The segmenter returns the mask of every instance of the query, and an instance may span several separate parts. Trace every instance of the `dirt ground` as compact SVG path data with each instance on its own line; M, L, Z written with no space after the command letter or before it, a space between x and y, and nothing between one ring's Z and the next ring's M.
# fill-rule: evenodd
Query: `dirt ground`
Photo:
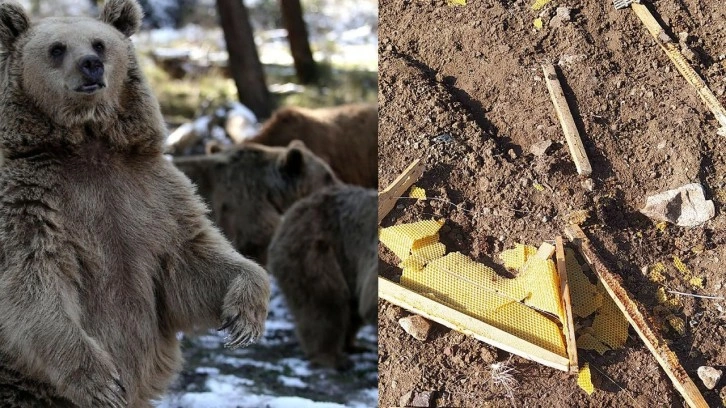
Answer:
M716 135L718 124L694 91L678 73L631 10L616 11L609 1L552 1L539 12L532 11L529 2L504 0L469 0L464 7L449 7L445 1L379 0L379 181L382 189L416 158L423 158L427 169L417 184L433 196L461 205L459 209L443 202L402 200L381 225L445 217L441 238L448 251L459 251L485 263L500 262L495 255L519 242L537 245L562 233L569 213L586 209L589 218L582 226L612 271L621 275L628 290L648 311L657 311L656 286L641 270L660 261L666 264L665 289L704 295L725 296L726 226L726 150L721 146L726 137ZM685 402L632 328L625 348L604 353L579 350L579 360L590 363L596 392L590 397L568 375L515 356L511 360L519 386L509 399L504 388L491 382L490 364L510 359L510 355L437 324L426 342L417 341L402 330L396 320L411 313L380 300L379 327L379 407L397 406L407 392L433 391L435 407L525 406L530 407L681 407ZM659 0L647 5L677 42L680 32L693 53L694 67L726 105L726 11L721 0ZM714 390L707 390L695 372L702 364L726 369L726 305L725 301L679 296L684 306L675 315L685 320L686 333L680 336L664 324L660 330L712 408L725 405L726 382L723 378ZM691 229L669 225L663 230L639 212L647 196L691 182L700 182L716 207L715 219ZM555 63L594 171L590 182L578 177L542 76L541 62ZM672 257L678 255L693 273L704 278L704 288L693 288L673 266ZM399 273L393 254L381 248L381 274L394 280ZM530 153L530 146L547 139L554 143L541 157ZM552 20L559 6L571 7L571 21ZM541 16L543 28L536 30L532 21Z

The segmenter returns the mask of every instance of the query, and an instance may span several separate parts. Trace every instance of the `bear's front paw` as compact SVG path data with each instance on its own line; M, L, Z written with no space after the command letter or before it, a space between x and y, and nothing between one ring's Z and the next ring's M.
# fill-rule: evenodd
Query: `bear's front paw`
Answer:
M226 294L222 316L222 326L219 330L230 329L225 346L231 349L245 347L258 340L262 336L267 315L270 292L268 279L265 271L259 268L263 273L259 273L239 276L233 282Z

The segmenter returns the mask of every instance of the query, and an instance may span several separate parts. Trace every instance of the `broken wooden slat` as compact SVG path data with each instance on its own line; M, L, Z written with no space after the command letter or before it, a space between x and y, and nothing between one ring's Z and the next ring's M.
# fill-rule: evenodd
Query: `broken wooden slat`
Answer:
M669 348L664 341L653 328L652 320L646 313L641 311L637 304L628 294L622 285L621 278L608 270L599 256L591 246L588 238L578 226L572 225L565 230L567 236L580 251L618 307L620 309L664 370L674 383L675 388L679 391L690 407L699 408L707 408L708 405L698 389L679 362L676 355Z
M420 159L417 159L385 189L379 193L378 223L380 223L393 208L396 202L423 173L424 166L420 161Z
M560 294L562 301L566 321L563 330L566 340L567 350L570 366L570 374L577 374L578 370L577 350L576 341L575 330L572 311L570 293L566 268L566 261L562 236L556 237L556 251L557 269L560 280Z
M542 260L546 260L550 258L555 252L555 246L552 245L546 242L545 242L540 245L540 246L534 256Z
M560 122L578 173L580 176L588 176L592 173L592 169L571 112L568 105L554 66L550 64L543 64L542 67L547 87L556 110L557 115Z
M378 277L379 297L405 309L441 324L452 329L473 337L479 340L506 351L559 370L569 371L569 362L567 358L535 345L509 333L449 307L434 300L381 277Z
M726 134L726 111L707 85L687 61L678 48L650 12L645 4L632 3L631 6L634 12L655 39L658 44L671 60L681 74L695 89L701 98L714 115L716 119L721 125L721 133Z

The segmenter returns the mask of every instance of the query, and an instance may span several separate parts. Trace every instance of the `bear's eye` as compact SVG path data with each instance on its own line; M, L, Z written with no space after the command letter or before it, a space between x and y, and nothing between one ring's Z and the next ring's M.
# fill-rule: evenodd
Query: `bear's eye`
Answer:
M64 54L66 50L66 46L62 44L58 43L53 45L52 45L49 51L50 55L55 58L62 57Z
M95 41L94 41L92 45L93 47L96 52L100 53L104 52L105 48L105 45L99 40Z

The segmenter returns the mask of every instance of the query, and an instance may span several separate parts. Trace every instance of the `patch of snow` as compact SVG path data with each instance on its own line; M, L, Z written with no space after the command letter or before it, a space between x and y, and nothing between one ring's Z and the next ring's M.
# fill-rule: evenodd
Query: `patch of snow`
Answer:
M299 378L295 377L290 377L282 375L280 375L279 377L278 375L278 380L283 386L287 387L302 388L306 388L308 385L303 381Z

